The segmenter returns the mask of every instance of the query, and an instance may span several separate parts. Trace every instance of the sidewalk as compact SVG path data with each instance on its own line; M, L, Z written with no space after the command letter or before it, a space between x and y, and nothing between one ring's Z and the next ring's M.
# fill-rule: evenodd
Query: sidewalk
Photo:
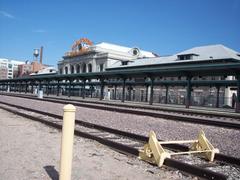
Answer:
M58 179L59 167L60 152L61 132L46 126L40 123L29 120L0 109L0 179L9 180L27 180L31 179L50 180L54 180ZM154 167L135 158L128 157L122 154L116 152L94 141L75 137L74 148L72 179L74 180L83 179L110 179L139 179L186 179L182 174L177 171L172 171L164 169L159 169L158 167Z

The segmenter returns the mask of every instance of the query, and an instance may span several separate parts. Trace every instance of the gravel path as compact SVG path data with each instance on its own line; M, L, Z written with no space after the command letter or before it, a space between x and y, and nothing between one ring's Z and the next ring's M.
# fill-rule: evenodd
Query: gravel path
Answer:
M195 139L202 128L210 141L215 147L220 149L220 152L225 154L234 156L240 158L240 145L239 141L240 135L240 131L231 129L203 125L180 122L158 118L128 114L93 109L81 107L77 107L77 112L76 117L77 119L102 125L122 130L144 135L147 136L150 130L154 130L157 134L158 138L166 140L177 140ZM19 105L26 105L24 106L62 115L62 111L63 105L49 102L38 101L34 100L18 98L14 97L0 96L0 101L4 101L12 103Z
M61 132L37 122L18 116L0 109L0 161L0 180L32 180L36 179L43 180L57 180L59 172L60 147L61 139ZM129 157L112 150L94 141L88 140L83 138L75 137L73 151L72 179L76 180L83 179L90 180L97 179L102 180L122 179L120 180L134 179L141 180L150 179L154 180L163 179L169 180L182 179L193 179L183 175L178 171L155 167L138 159Z

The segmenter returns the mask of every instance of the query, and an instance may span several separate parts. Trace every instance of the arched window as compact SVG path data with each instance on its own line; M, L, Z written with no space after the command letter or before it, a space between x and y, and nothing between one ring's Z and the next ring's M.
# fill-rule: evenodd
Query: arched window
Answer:
M80 73L80 65L78 63L76 66L76 72L79 73Z
M75 73L74 72L74 67L75 66L71 65L71 74Z
M104 69L104 64L100 64L99 67L101 73Z
M64 69L60 68L59 73L62 74L63 74L63 70Z
M92 72L92 64L88 64L88 72Z
M85 73L86 73L86 66L85 62L82 66L82 72Z
M68 67L66 65L65 70L65 74L68 74Z

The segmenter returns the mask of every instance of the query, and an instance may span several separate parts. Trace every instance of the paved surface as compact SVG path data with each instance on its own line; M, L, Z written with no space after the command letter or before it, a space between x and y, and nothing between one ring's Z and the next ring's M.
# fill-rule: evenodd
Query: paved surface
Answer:
M58 179L60 151L61 132L58 131L41 124L18 116L0 109L0 179L7 180L51 179L55 180ZM167 170L165 168L160 169L138 160L113 151L106 147L101 145L97 142L75 137L74 146L73 166L72 179L143 179L189 179L177 171Z

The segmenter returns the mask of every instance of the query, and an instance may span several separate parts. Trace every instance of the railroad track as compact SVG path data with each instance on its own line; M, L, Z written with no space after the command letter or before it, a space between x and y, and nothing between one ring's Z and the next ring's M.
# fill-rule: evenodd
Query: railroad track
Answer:
M108 103L104 102L102 103L98 102L82 101L70 99L63 99L51 97L45 97L42 99L40 99L36 97L31 95L6 93L0 93L0 95L3 95L23 98L32 99L42 101L46 101L50 102L63 104L70 103L76 106L86 107L91 108L103 110L112 111L123 113L128 113L132 114L148 116L152 117L163 118L170 120L180 121L192 123L208 125L221 127L226 128L240 129L240 115L236 114L231 115L231 114L226 115L226 113L224 119L222 119L218 116L224 116L224 115L216 114L207 115L202 112L182 112L177 112L173 110L175 112L170 112L170 110L163 110L165 111L154 109L149 109L151 108L145 109L143 108L135 107L131 105L123 105L122 103L121 107L118 107L119 104Z
M75 135L95 140L101 143L117 150L118 151L135 156L139 157L139 151L148 140L148 137L135 134L128 132L118 130L103 126L98 125L91 123L86 122L76 119ZM210 179L227 179L230 175L230 179L236 179L236 177L231 177L234 173L230 172L226 175L223 167L228 166L232 167L240 171L240 159L233 157L217 153L215 157L215 162L210 164L199 158L195 156L190 159L180 159L182 160L166 158L163 165L183 171L189 174L203 178ZM62 116L33 109L5 102L1 102L1 108L24 117L43 123L47 125L58 129L62 129ZM169 144L164 146L171 151L185 151L189 148L186 146L175 144ZM198 158L198 165L192 165L182 161L192 161L191 159L195 159ZM209 164L211 169L212 168L218 169L215 171L209 170Z

